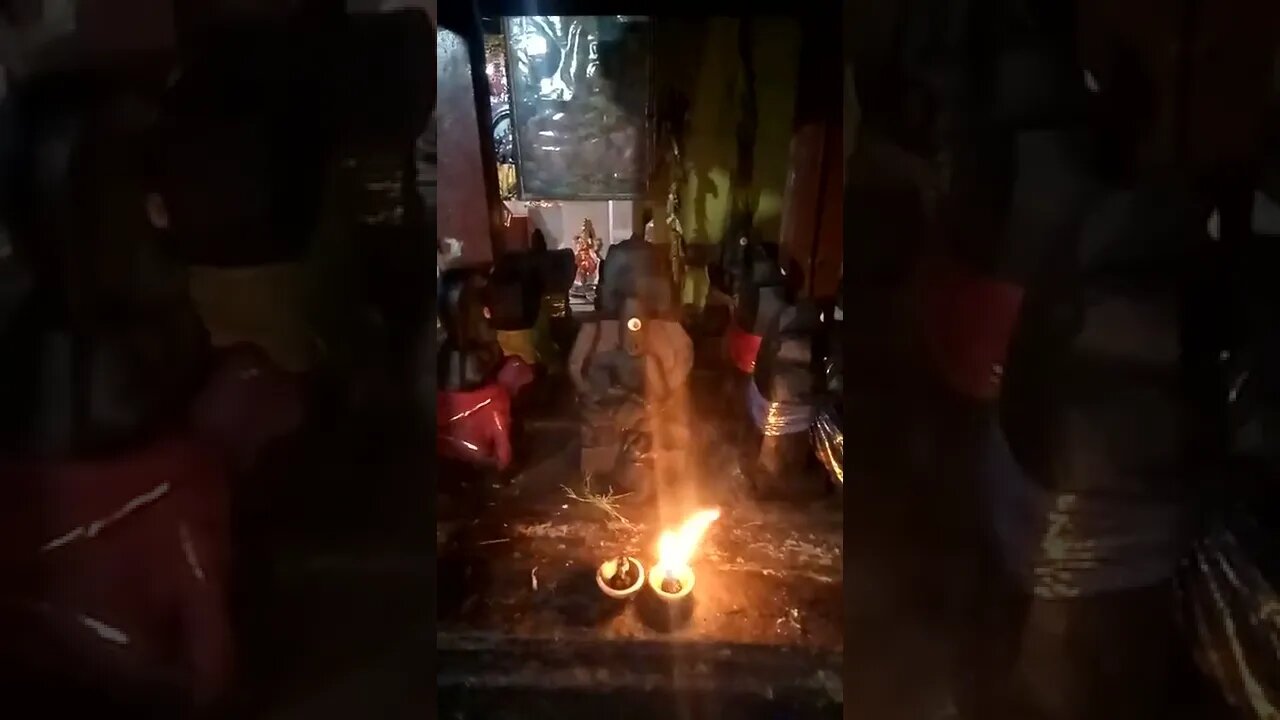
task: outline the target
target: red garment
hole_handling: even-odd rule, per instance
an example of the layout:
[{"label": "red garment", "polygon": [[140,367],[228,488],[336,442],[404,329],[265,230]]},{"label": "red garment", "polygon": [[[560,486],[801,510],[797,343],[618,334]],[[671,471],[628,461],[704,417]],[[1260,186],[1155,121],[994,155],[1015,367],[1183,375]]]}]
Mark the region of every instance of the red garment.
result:
[{"label": "red garment", "polygon": [[734,365],[743,373],[752,374],[755,368],[756,360],[762,341],[762,336],[751,334],[741,329],[736,322],[730,321],[726,336],[729,355]]},{"label": "red garment", "polygon": [[252,465],[259,451],[271,441],[294,432],[301,424],[303,416],[302,376],[279,369],[259,348],[242,344],[223,354],[209,381],[194,403],[191,416],[192,425],[203,440],[225,453],[233,467],[242,470]]},{"label": "red garment", "polygon": [[536,369],[518,356],[506,356],[502,369],[498,373],[498,384],[504,387],[510,397],[516,397],[524,387],[533,382],[536,377]]},{"label": "red garment", "polygon": [[511,398],[504,384],[496,383],[473,391],[437,392],[437,452],[451,458],[482,465],[494,465],[503,470],[510,463],[512,451],[510,442]]},{"label": "red garment", "polygon": [[0,657],[20,667],[80,677],[107,687],[179,687],[190,691],[198,703],[214,699],[225,689],[232,673],[232,640],[225,600],[228,551],[226,475],[219,460],[201,445],[187,438],[170,438],[119,457],[71,462],[0,462]]},{"label": "red garment", "polygon": [[1010,283],[983,277],[950,260],[935,260],[925,265],[923,295],[924,335],[935,367],[953,390],[973,399],[990,400],[998,395],[1011,336],[1017,321],[1024,292],[1022,288]]}]

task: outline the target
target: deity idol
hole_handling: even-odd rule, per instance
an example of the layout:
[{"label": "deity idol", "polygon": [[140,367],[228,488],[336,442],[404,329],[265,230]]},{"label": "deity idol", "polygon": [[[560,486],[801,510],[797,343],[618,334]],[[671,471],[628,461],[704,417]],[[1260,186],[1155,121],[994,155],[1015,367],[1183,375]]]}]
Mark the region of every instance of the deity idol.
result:
[{"label": "deity idol", "polygon": [[574,284],[578,294],[585,295],[587,291],[594,290],[598,282],[601,250],[601,240],[597,237],[591,219],[584,219],[582,229],[574,241],[574,254],[577,271]]}]

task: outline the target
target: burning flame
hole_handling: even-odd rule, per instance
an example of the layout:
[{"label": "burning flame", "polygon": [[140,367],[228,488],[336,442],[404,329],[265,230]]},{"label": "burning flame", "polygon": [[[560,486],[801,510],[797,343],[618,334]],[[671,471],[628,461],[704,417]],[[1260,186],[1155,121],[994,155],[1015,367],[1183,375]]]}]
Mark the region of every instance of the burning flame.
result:
[{"label": "burning flame", "polygon": [[706,509],[698,512],[691,516],[676,530],[665,530],[660,538],[658,546],[658,566],[666,569],[669,574],[687,567],[701,540],[711,525],[720,515],[719,509]]}]

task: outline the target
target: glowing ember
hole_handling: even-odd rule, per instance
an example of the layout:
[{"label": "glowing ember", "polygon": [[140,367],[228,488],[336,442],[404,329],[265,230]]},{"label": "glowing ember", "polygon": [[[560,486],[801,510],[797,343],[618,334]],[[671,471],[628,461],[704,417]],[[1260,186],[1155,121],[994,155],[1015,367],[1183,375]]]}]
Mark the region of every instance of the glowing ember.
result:
[{"label": "glowing ember", "polygon": [[668,570],[661,584],[661,588],[663,592],[674,595],[679,593],[683,586],[679,579],[673,575]]},{"label": "glowing ember", "polygon": [[667,579],[675,582],[682,569],[687,568],[700,542],[712,523],[720,517],[719,509],[709,509],[700,511],[691,516],[676,530],[664,531],[659,541],[657,567],[665,569],[664,585]]},{"label": "glowing ember", "polygon": [[637,573],[635,567],[626,556],[621,556],[615,560],[615,571],[612,577],[608,581],[611,588],[621,591],[629,589],[633,585],[637,583]]}]

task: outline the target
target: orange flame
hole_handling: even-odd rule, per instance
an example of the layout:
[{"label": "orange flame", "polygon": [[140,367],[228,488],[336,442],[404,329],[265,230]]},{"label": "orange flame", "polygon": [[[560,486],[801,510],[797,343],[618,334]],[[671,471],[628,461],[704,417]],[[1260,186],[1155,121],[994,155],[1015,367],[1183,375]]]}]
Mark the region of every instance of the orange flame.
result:
[{"label": "orange flame", "polygon": [[658,546],[658,567],[663,567],[670,573],[687,567],[701,540],[711,525],[720,515],[719,509],[707,509],[698,512],[691,516],[676,530],[667,530],[662,533]]}]

